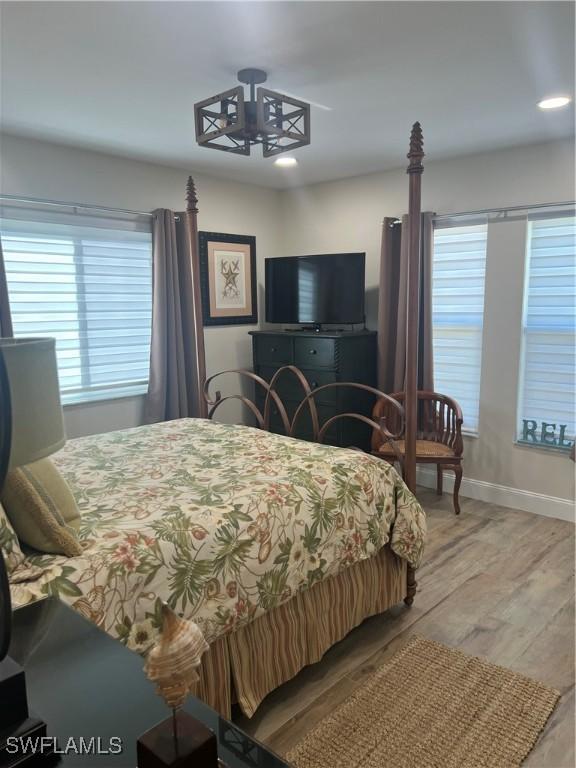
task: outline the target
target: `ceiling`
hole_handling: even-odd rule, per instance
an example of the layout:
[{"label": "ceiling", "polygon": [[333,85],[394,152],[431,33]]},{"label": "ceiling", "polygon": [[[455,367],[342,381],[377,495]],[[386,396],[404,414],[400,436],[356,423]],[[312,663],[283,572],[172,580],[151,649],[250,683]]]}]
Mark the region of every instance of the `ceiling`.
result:
[{"label": "ceiling", "polygon": [[[209,2],[1,2],[1,123],[4,131],[180,167],[218,176],[275,187],[304,184],[403,166],[410,127],[416,119],[422,122],[428,158],[437,159],[573,135],[574,109],[546,113],[536,109],[536,102],[548,94],[574,94],[574,4],[566,2]],[[268,86],[330,108],[312,107],[312,145],[293,151],[300,164],[294,169],[279,169],[255,147],[250,157],[238,157],[196,146],[192,104],[235,85],[238,68],[257,66],[269,72]]]}]

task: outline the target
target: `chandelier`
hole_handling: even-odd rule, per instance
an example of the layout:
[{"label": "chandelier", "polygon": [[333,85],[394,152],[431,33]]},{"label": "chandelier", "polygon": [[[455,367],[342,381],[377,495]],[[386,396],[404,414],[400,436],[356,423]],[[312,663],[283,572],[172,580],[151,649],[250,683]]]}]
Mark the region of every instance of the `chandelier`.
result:
[{"label": "chandelier", "polygon": [[250,86],[249,100],[245,100],[243,84],[194,104],[197,143],[202,146],[242,155],[250,155],[252,145],[262,144],[264,157],[274,156],[310,143],[310,105],[295,98],[255,85],[266,82],[267,74],[259,69],[248,68],[238,71],[239,82]]}]

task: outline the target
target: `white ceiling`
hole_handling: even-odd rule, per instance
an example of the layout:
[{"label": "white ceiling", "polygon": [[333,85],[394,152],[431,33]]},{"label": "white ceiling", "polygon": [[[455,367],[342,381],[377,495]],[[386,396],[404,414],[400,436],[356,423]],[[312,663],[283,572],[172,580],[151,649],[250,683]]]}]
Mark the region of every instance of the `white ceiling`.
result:
[{"label": "white ceiling", "polygon": [[[405,2],[1,2],[1,122],[4,131],[182,167],[195,171],[276,187],[320,181],[403,166],[411,123],[421,120],[428,158],[435,159],[573,135],[574,110],[544,113],[535,107],[543,96],[560,93],[574,94],[574,5],[570,2]],[[332,108],[312,110],[312,145],[293,152],[300,162],[296,169],[279,169],[255,147],[250,157],[238,157],[196,146],[192,104],[236,84],[236,70],[253,65],[269,71],[268,86]]]}]

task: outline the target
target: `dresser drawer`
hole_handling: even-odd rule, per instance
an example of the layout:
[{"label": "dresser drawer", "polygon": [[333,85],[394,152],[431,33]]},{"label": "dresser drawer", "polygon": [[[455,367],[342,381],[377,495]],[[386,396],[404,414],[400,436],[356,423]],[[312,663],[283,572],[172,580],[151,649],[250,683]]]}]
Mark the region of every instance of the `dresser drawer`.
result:
[{"label": "dresser drawer", "polygon": [[[336,373],[332,371],[318,370],[310,370],[302,369],[302,372],[306,378],[312,391],[327,384],[334,383],[337,381]],[[331,388],[320,393],[315,398],[316,404],[336,405],[338,388]],[[290,398],[295,399],[291,393]]]},{"label": "dresser drawer", "polygon": [[254,337],[255,362],[260,365],[273,365],[280,366],[292,363],[292,337],[272,336],[263,335]]},{"label": "dresser drawer", "polygon": [[[305,392],[296,376],[289,372],[285,372],[279,377],[275,389],[283,401],[287,400],[298,402],[304,398]],[[301,369],[312,390],[327,384],[336,382],[337,378],[335,372],[323,370],[311,370]],[[320,404],[335,405],[337,401],[337,394],[338,390],[336,388],[322,391],[315,399],[315,403]],[[269,382],[278,369],[264,366],[259,369],[259,375]]]},{"label": "dresser drawer", "polygon": [[295,364],[302,369],[318,368],[336,368],[336,339],[330,338],[324,338],[304,337],[304,338],[294,338],[294,356]]},{"label": "dresser drawer", "polygon": [[[275,390],[283,401],[287,400],[298,401],[302,400],[305,396],[305,391],[294,373],[285,370],[278,378],[275,386]],[[257,373],[269,383],[278,370],[278,367],[260,366]]]},{"label": "dresser drawer", "polygon": [[[311,441],[313,438],[313,432],[312,421],[309,408],[306,406],[301,413],[298,418],[295,429],[294,437],[299,439]],[[282,422],[280,415],[276,406],[272,404],[270,412],[270,430],[275,433],[286,434]],[[323,405],[318,405],[317,408],[319,423],[320,426],[337,413],[336,409]],[[328,429],[323,442],[326,444],[337,444],[338,436],[338,422]],[[293,419],[298,404],[289,402],[285,404],[289,420]]]}]

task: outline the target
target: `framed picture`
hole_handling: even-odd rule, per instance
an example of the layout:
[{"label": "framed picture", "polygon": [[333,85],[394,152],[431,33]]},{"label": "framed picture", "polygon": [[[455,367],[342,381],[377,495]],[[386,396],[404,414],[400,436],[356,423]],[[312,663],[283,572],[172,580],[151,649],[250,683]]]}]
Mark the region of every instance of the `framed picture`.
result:
[{"label": "framed picture", "polygon": [[256,238],[252,236],[236,235],[207,232],[199,232],[199,251],[203,320],[205,326],[240,324],[256,324],[258,320],[257,307],[256,254]]}]

